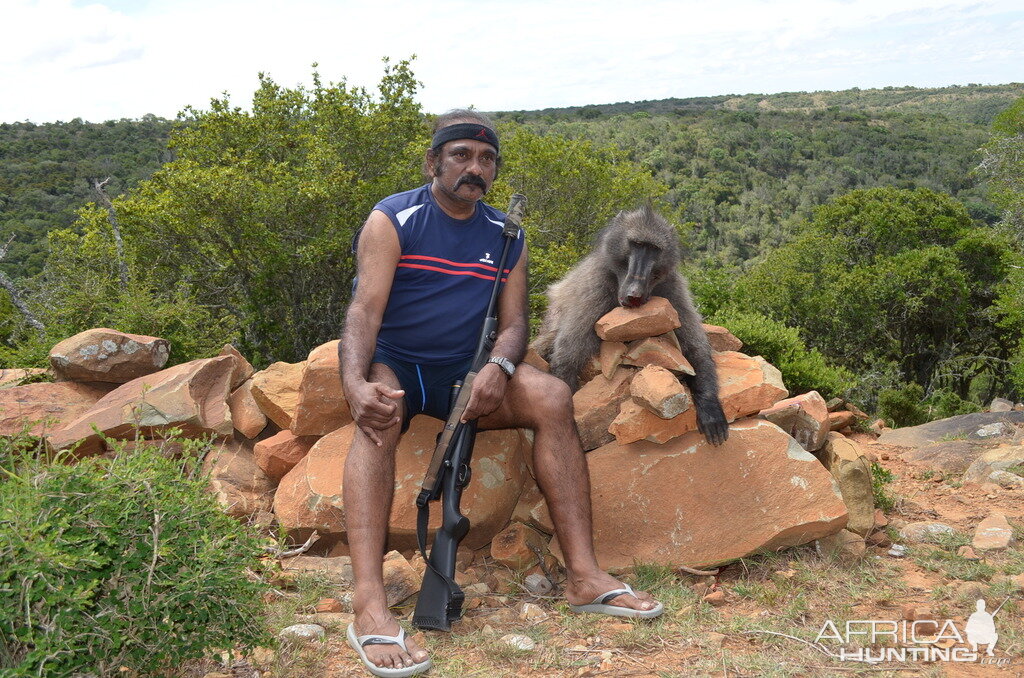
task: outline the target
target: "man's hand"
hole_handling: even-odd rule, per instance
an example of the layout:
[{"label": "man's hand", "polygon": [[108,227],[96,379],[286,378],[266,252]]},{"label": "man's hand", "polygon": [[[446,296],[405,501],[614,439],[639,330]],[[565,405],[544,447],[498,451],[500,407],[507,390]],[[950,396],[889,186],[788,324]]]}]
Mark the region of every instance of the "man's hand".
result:
[{"label": "man's hand", "polygon": [[473,382],[469,401],[461,419],[462,423],[490,414],[500,406],[507,387],[508,378],[498,365],[489,362],[478,373]]},{"label": "man's hand", "polygon": [[382,440],[378,431],[386,430],[399,422],[399,401],[404,395],[404,390],[395,390],[380,382],[370,382],[362,381],[348,396],[348,402],[353,419],[362,431],[378,446],[382,446]]}]

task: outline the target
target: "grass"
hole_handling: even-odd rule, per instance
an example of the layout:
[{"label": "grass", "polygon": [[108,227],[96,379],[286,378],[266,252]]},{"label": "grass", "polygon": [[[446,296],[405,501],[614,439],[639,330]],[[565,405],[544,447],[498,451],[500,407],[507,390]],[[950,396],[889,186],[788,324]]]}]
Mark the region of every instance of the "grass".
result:
[{"label": "grass", "polygon": [[882,509],[884,513],[889,513],[894,510],[897,504],[897,498],[887,490],[886,486],[895,480],[894,474],[877,463],[871,463],[872,488],[875,507]]}]

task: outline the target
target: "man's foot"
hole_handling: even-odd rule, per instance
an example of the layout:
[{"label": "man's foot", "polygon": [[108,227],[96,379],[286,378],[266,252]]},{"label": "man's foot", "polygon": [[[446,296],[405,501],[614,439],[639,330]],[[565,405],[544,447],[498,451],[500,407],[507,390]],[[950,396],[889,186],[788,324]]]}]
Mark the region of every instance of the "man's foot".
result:
[{"label": "man's foot", "polygon": [[[603,607],[624,609],[620,616],[632,616],[628,610],[634,610],[638,613],[656,613],[650,616],[658,616],[662,607],[649,593],[642,591],[625,592],[611,599],[601,600],[604,595],[616,590],[629,588],[606,573],[598,571],[590,575],[579,577],[569,576],[566,585],[566,598],[571,606],[587,608],[581,611],[593,611],[616,614],[614,610],[601,609]],[[595,607],[595,601],[599,601]]]},{"label": "man's foot", "polygon": [[[382,669],[407,669],[427,661],[429,657],[428,653],[409,636],[405,636],[405,650],[397,643],[382,643],[372,642],[361,647],[367,661]],[[374,613],[364,612],[356,615],[353,626],[355,636],[377,635],[386,636],[398,636],[401,629],[396,619],[388,611]]]}]

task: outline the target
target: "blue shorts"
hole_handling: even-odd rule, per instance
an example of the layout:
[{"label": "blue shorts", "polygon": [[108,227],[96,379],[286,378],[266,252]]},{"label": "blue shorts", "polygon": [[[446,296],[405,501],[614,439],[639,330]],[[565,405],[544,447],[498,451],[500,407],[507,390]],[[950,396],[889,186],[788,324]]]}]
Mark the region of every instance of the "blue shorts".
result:
[{"label": "blue shorts", "polygon": [[446,420],[449,412],[452,386],[455,382],[464,379],[472,364],[471,358],[452,363],[439,365],[422,365],[409,362],[393,356],[378,345],[371,362],[385,364],[393,371],[405,393],[404,399],[405,413],[401,429],[403,433],[408,429],[411,419],[418,414],[426,414],[441,420]]}]

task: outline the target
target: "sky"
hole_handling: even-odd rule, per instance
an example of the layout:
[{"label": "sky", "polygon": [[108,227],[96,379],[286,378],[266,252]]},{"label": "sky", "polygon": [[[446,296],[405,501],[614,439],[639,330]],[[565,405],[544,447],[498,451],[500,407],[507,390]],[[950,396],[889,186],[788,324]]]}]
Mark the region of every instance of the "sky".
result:
[{"label": "sky", "polygon": [[0,122],[138,118],[149,113],[171,119],[186,106],[207,109],[210,99],[228,93],[233,104],[247,108],[261,71],[283,86],[310,85],[314,61],[324,81],[342,81],[373,90],[383,71],[381,58],[400,60],[416,55],[412,69],[423,85],[418,99],[429,113],[470,106],[486,111],[532,109],[683,97],[898,86],[931,87],[970,83],[999,84],[1024,81],[1024,3],[1019,0],[638,0],[473,0],[288,0],[0,0],[4,27],[0,48]]}]

